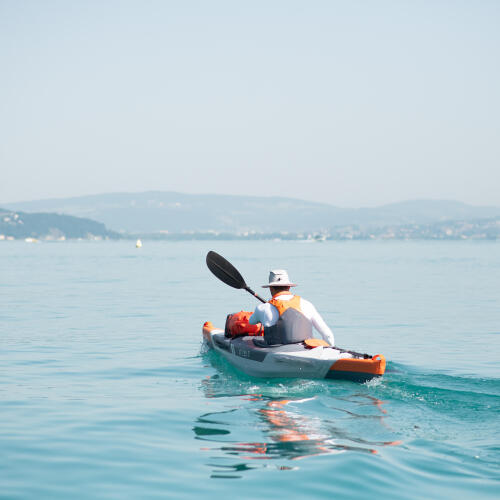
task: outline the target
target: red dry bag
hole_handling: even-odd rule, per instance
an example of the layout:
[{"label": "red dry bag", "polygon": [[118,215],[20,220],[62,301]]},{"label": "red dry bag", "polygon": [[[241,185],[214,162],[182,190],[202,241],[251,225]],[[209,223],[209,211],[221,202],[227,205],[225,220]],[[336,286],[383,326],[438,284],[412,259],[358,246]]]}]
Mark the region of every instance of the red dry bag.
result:
[{"label": "red dry bag", "polygon": [[245,311],[241,311],[236,313],[227,315],[225,329],[225,336],[233,338],[239,336],[259,336],[263,335],[264,330],[261,323],[254,325],[249,324],[249,319],[253,312]]}]

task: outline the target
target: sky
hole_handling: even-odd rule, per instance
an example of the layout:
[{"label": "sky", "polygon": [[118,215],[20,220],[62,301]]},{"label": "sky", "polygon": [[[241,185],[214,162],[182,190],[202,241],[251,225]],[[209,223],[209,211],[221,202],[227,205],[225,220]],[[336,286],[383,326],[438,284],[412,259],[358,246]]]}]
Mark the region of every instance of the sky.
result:
[{"label": "sky", "polygon": [[169,191],[294,197],[348,207],[374,206],[410,199],[453,199],[477,205],[500,205],[500,1],[393,0],[221,1],[0,0],[0,203],[111,192]]}]

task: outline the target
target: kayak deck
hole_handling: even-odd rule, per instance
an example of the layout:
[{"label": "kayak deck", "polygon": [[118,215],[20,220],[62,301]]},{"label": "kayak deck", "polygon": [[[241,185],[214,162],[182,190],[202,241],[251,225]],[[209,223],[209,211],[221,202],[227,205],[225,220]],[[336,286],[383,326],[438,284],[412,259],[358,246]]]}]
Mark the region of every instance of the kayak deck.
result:
[{"label": "kayak deck", "polygon": [[344,379],[359,382],[365,382],[375,377],[384,375],[386,362],[384,356],[380,354],[366,359],[361,355],[357,356],[332,347],[320,347],[308,348],[302,343],[273,346],[263,346],[259,344],[260,337],[245,336],[233,338],[226,338],[223,330],[215,328],[210,321],[203,325],[203,337],[209,347],[218,352],[234,366],[249,375],[260,377],[286,377]]}]

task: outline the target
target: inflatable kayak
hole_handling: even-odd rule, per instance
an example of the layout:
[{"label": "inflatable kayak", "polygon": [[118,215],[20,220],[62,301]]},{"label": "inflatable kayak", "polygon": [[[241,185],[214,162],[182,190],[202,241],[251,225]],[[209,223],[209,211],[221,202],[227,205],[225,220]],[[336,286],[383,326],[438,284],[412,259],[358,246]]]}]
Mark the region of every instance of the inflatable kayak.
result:
[{"label": "inflatable kayak", "polygon": [[299,343],[271,346],[266,346],[261,336],[247,336],[227,337],[224,330],[215,328],[211,322],[206,322],[203,326],[203,337],[208,347],[216,351],[238,369],[248,375],[257,377],[310,378],[342,379],[360,382],[364,382],[384,375],[386,362],[384,356],[380,354],[371,356],[324,345],[316,339]]}]

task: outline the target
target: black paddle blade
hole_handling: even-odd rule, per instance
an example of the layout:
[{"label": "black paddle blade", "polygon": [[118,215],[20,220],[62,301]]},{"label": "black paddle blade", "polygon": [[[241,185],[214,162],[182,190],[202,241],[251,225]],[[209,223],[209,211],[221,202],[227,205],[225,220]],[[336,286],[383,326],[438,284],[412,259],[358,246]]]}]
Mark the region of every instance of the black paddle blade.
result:
[{"label": "black paddle blade", "polygon": [[215,276],[228,285],[237,289],[248,288],[243,278],[236,268],[222,256],[213,251],[209,251],[206,257],[206,262],[209,269]]}]

